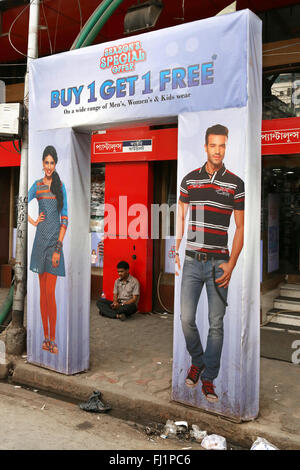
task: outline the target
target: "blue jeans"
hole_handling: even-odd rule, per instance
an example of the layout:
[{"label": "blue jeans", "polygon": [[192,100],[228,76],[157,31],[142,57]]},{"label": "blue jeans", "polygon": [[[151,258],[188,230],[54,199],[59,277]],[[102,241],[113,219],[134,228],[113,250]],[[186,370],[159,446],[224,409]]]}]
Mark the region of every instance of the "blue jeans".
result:
[{"label": "blue jeans", "polygon": [[[186,255],[182,274],[181,297],[181,321],[187,349],[191,357],[192,364],[200,367],[205,366],[201,379],[213,381],[218,376],[223,343],[223,319],[225,314],[226,306],[218,294],[217,288],[225,302],[227,299],[228,288],[218,287],[215,284],[213,278],[213,266],[215,266],[215,279],[219,278],[223,274],[223,270],[218,266],[229,261],[225,260],[217,260],[199,261],[187,255]],[[205,353],[203,350],[198,329],[196,323],[196,313],[198,303],[204,283],[206,286],[208,301],[208,311],[209,329]]]}]

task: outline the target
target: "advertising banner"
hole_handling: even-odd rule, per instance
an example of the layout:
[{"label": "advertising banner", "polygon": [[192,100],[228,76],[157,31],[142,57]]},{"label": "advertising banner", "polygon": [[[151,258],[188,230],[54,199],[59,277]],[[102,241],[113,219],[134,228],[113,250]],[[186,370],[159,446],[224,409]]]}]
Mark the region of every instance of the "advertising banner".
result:
[{"label": "advertising banner", "polygon": [[125,122],[175,116],[182,112],[245,106],[247,99],[247,52],[249,11],[240,11],[235,14],[211,18],[136,36],[106,44],[101,44],[31,61],[30,66],[30,100],[35,112],[31,119],[31,127],[37,130],[65,127],[107,127],[110,123]]},{"label": "advertising banner", "polygon": [[170,237],[165,239],[165,255],[164,272],[174,274],[175,272],[175,237],[170,236]]},{"label": "advertising banner", "polygon": [[95,232],[91,232],[91,267],[103,267],[104,251],[104,233]]},{"label": "advertising banner", "polygon": [[[64,327],[57,326],[57,347],[63,358],[63,367],[54,362],[54,355],[45,350],[41,314],[39,308],[39,270],[29,271],[29,348],[31,361],[71,373],[76,369],[68,364],[70,350],[84,370],[87,362],[89,292],[91,253],[88,219],[89,175],[90,155],[86,137],[72,130],[88,132],[113,126],[139,122],[164,123],[178,118],[178,208],[185,209],[177,218],[177,227],[181,225],[182,233],[176,235],[175,248],[176,271],[174,349],[172,399],[241,421],[255,418],[258,413],[259,381],[260,233],[261,71],[261,21],[249,11],[245,10],[174,27],[31,61],[30,66],[30,186],[40,179],[41,158],[45,145],[59,137],[58,154],[65,159],[65,172],[56,164],[64,186],[70,212],[68,230],[64,232],[63,247],[66,274],[57,279],[57,318],[66,322]],[[146,152],[154,143],[146,141],[106,142],[109,153]],[[38,223],[33,243],[34,229],[29,240],[29,251],[35,259],[38,252],[32,246],[47,238],[47,232],[37,237],[38,230],[45,222],[43,206],[33,219]],[[200,267],[206,272],[214,269],[213,277],[198,277]],[[55,243],[55,251],[62,255],[62,245]],[[211,159],[215,172],[206,164]],[[78,327],[77,318],[85,325]],[[52,253],[50,262],[58,258]],[[71,212],[76,206],[76,218]],[[221,276],[223,285],[217,286]],[[110,255],[105,253],[105,263]]]},{"label": "advertising banner", "polygon": [[[229,284],[224,287],[218,284],[218,280],[226,273],[235,235],[241,230],[243,238],[245,201],[245,167],[247,120],[247,108],[234,108],[220,111],[208,111],[197,113],[188,113],[179,117],[178,195],[179,207],[183,208],[182,220],[185,224],[185,235],[179,245],[180,237],[178,232],[176,248],[179,252],[176,269],[175,309],[173,373],[173,399],[211,411],[234,416],[239,404],[241,395],[240,368],[242,327],[243,257],[243,239],[236,239],[237,256]],[[186,379],[191,365],[202,368],[205,364],[198,387],[186,385]],[[202,382],[206,379],[213,383],[219,400],[215,403],[208,401],[202,391]],[[214,158],[218,163],[218,168],[213,176],[209,175],[209,165]],[[219,144],[221,149],[216,148]]]},{"label": "advertising banner", "polygon": [[[28,209],[29,218],[28,233],[28,273],[27,296],[27,323],[28,331],[27,350],[28,362],[42,365],[60,372],[71,374],[89,368],[89,322],[90,300],[90,258],[81,256],[87,249],[90,253],[89,220],[90,168],[89,154],[90,150],[90,136],[84,135],[77,136],[71,129],[55,130],[35,133],[34,145],[30,142]],[[47,178],[53,177],[54,170],[59,179],[57,187],[47,185]]]},{"label": "advertising banner", "polygon": [[260,36],[260,24],[250,26],[248,49],[249,60],[248,93],[249,99],[245,107],[181,114],[179,118],[178,135],[178,208],[176,230],[176,270],[173,378],[172,398],[177,401],[240,421],[253,419],[257,416],[259,408],[259,335],[260,229],[260,161],[261,89],[260,85],[261,59],[259,40]]}]

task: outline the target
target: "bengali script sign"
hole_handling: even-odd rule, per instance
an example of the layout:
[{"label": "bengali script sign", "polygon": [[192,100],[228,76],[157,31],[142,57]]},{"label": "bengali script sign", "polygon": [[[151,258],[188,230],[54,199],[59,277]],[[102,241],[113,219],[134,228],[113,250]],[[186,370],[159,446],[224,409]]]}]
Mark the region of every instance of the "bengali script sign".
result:
[{"label": "bengali script sign", "polygon": [[94,143],[94,154],[113,153],[117,153],[140,152],[152,152],[152,139],[145,139],[143,140],[120,141],[116,142],[104,142]]},{"label": "bengali script sign", "polygon": [[274,130],[262,131],[262,135],[261,137],[262,141],[262,145],[273,145],[274,143],[283,144],[291,144],[300,143],[300,128],[295,128],[297,129],[290,129]]}]

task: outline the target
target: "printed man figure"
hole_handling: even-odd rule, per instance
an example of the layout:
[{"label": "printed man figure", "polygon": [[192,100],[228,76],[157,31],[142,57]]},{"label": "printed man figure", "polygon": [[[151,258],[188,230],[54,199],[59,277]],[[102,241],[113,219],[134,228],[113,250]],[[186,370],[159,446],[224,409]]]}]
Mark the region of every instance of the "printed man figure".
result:
[{"label": "printed man figure", "polygon": [[[186,387],[196,387],[201,376],[202,390],[208,401],[213,402],[219,401],[212,381],[218,376],[223,343],[223,320],[227,304],[228,285],[233,271],[243,246],[244,230],[244,183],[240,178],[226,169],[223,163],[228,137],[228,130],[225,126],[218,124],[207,129],[205,139],[205,151],[207,155],[207,161],[202,167],[191,172],[184,177],[181,184],[178,205],[176,236],[176,253],[175,262],[180,271],[181,266],[178,252],[183,235],[186,215],[189,207],[189,218],[186,249],[182,276],[181,295],[181,320],[187,348],[191,358],[191,366],[185,380]],[[206,351],[203,350],[198,329],[196,323],[196,310],[204,283],[207,289],[209,329],[207,340]],[[228,239],[228,228],[233,211],[236,228],[230,256],[227,245]]]}]

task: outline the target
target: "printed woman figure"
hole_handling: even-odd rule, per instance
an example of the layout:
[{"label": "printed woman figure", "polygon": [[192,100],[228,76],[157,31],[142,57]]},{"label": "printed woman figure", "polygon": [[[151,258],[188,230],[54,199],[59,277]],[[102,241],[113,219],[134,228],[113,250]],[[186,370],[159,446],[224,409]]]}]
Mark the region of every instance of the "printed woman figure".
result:
[{"label": "printed woman figure", "polygon": [[39,215],[35,222],[28,214],[28,221],[36,227],[36,232],[31,255],[30,270],[39,274],[40,296],[40,306],[44,335],[44,340],[41,348],[54,354],[58,354],[58,349],[55,339],[57,310],[55,296],[55,291],[57,276],[65,276],[65,269],[63,251],[63,241],[68,224],[67,207],[67,200],[65,186],[61,181],[59,176],[55,169],[58,160],[56,149],[52,146],[47,146],[44,151],[42,159],[43,163],[44,178],[36,181],[29,190],[28,197],[28,203],[34,198],[38,199]]}]

